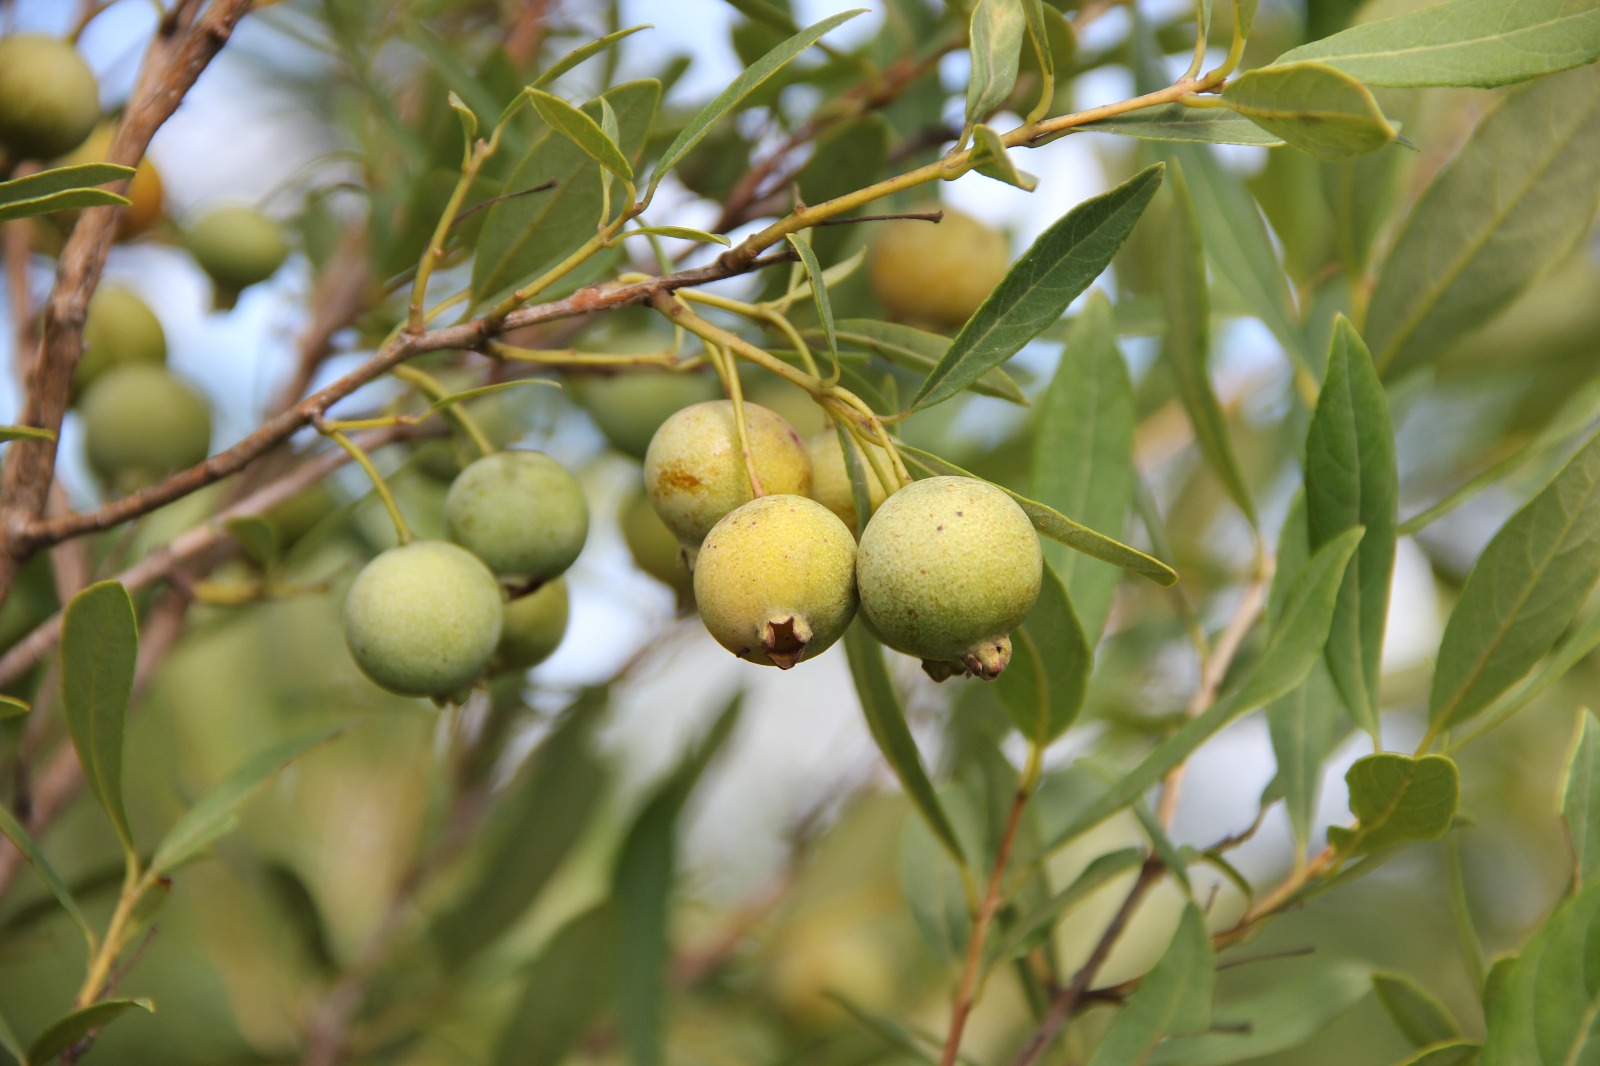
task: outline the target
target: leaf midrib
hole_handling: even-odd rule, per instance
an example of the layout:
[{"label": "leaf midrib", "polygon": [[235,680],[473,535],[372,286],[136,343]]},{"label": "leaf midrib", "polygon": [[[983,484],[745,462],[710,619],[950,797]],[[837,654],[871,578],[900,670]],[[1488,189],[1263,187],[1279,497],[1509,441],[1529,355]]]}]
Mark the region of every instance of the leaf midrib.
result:
[{"label": "leaf midrib", "polygon": [[1544,29],[1558,26],[1569,21],[1596,17],[1600,12],[1589,10],[1562,16],[1552,20],[1521,28],[1512,33],[1455,40],[1435,45],[1425,45],[1402,49],[1312,56],[1290,62],[1317,61],[1333,64],[1355,60],[1377,59],[1400,57],[1414,57],[1431,53],[1467,48],[1486,43],[1507,44],[1519,35],[1537,33]]}]

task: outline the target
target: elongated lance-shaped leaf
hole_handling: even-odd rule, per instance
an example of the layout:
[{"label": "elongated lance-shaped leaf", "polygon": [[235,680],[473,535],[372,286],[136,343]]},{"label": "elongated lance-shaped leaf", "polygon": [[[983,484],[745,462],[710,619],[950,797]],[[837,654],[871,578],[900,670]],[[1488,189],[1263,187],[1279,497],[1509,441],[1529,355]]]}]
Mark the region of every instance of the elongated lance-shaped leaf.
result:
[{"label": "elongated lance-shaped leaf", "polygon": [[[840,319],[836,325],[841,344],[879,355],[894,365],[926,374],[936,366],[950,348],[950,338],[901,324],[865,319]],[[996,366],[971,385],[972,392],[1007,400],[1025,407],[1029,400],[1014,379],[1001,368]]]},{"label": "elongated lance-shaped leaf", "polygon": [[1398,1066],[1473,1066],[1479,1061],[1480,1045],[1466,1040],[1456,1040],[1419,1050],[1415,1055],[1398,1064]]},{"label": "elongated lance-shaped leaf", "polygon": [[1415,1048],[1424,1048],[1460,1037],[1460,1028],[1440,1001],[1408,975],[1389,972],[1375,972],[1373,976],[1373,986],[1378,1000],[1407,1041]]},{"label": "elongated lance-shaped leaf", "polygon": [[4,1015],[0,1012],[0,1047],[12,1055],[20,1066],[31,1066],[28,1056],[24,1047],[14,1029]]},{"label": "elongated lance-shaped leaf", "polygon": [[1219,730],[1245,712],[1283,696],[1303,682],[1322,653],[1344,571],[1359,542],[1361,530],[1347,531],[1314,553],[1299,574],[1288,597],[1278,626],[1269,636],[1258,660],[1239,686],[1188,721],[1103,794],[1089,804],[1058,831],[1048,846],[1050,851],[1060,847],[1136,801]]},{"label": "elongated lance-shaped leaf", "polygon": [[156,1008],[150,1000],[142,998],[133,999],[119,998],[102,1000],[58,1019],[37,1036],[28,1050],[28,1060],[39,1066],[50,1062],[76,1044],[91,1032],[101,1029],[130,1010],[139,1009],[152,1014]]},{"label": "elongated lance-shaped leaf", "polygon": [[97,942],[96,936],[65,882],[50,863],[26,829],[12,814],[6,805],[0,803],[0,834],[6,837],[45,883],[51,893],[83,935],[92,952]]},{"label": "elongated lance-shaped leaf", "polygon": [[1199,224],[1182,167],[1175,165],[1170,185],[1173,207],[1168,228],[1161,283],[1163,301],[1167,311],[1168,327],[1162,351],[1194,430],[1196,443],[1228,493],[1253,526],[1257,522],[1254,504],[1230,440],[1225,418],[1211,384],[1209,373],[1210,312],[1206,282],[1206,269]]},{"label": "elongated lance-shaped leaf", "polygon": [[1335,66],[1363,82],[1380,86],[1413,87],[1437,85],[1490,87],[1507,84],[1588,64],[1600,57],[1600,9],[1590,0],[1450,0],[1385,19],[1360,25],[1295,48],[1279,58],[1278,63],[1313,60]]},{"label": "elongated lance-shaped leaf", "polygon": [[85,189],[132,177],[134,168],[116,164],[93,162],[53,168],[25,176],[0,182],[0,206],[41,199],[60,193]]},{"label": "elongated lance-shaped leaf", "polygon": [[1111,133],[1143,140],[1235,144],[1271,147],[1284,145],[1284,140],[1244,117],[1223,108],[1197,108],[1176,104],[1164,104],[1085,124],[1068,131],[1072,133],[1096,132]]},{"label": "elongated lance-shaped leaf", "polygon": [[970,29],[971,74],[968,82],[966,106],[966,124],[970,126],[981,121],[1009,97],[1017,79],[1021,48],[1028,23],[1020,0],[979,0],[972,10]]},{"label": "elongated lance-shaped leaf", "polygon": [[1159,1045],[1146,1061],[1149,1066],[1228,1066],[1291,1050],[1308,1043],[1340,1015],[1371,993],[1370,967],[1352,962],[1330,960],[1320,967],[1306,971],[1302,975],[1269,982],[1261,991],[1219,1007],[1216,1019],[1217,1031],[1197,1036],[1172,1038]]},{"label": "elongated lance-shaped leaf", "polygon": [[1487,1033],[1479,1063],[1483,1066],[1568,1066],[1592,1061],[1600,1045],[1593,1022],[1600,1013],[1600,972],[1591,964],[1600,948],[1600,882],[1586,886],[1560,906],[1524,948],[1507,973],[1499,992],[1489,1001]]},{"label": "elongated lance-shaped leaf", "polygon": [[1145,862],[1145,854],[1141,848],[1125,848],[1097,856],[1068,886],[1055,894],[1038,909],[1024,914],[1003,939],[991,942],[989,954],[995,960],[1020,958],[1045,938],[1060,918],[1092,895],[1097,889]]},{"label": "elongated lance-shaped leaf", "polygon": [[[1088,527],[1121,533],[1134,490],[1133,444],[1136,415],[1132,381],[1117,345],[1111,304],[1103,292],[1092,291],[1082,313],[1073,321],[1059,364],[1035,412],[1032,493],[1039,501],[1065,514],[1075,514]],[[1057,542],[1043,544],[1045,557],[1064,580],[1087,639],[1097,645],[1120,574],[1115,567],[1087,558]]]},{"label": "elongated lance-shaped leaf", "polygon": [[826,18],[790,37],[745,69],[686,125],[668,146],[653,170],[650,181],[651,189],[702,140],[716,123],[733,110],[746,97],[804,51],[837,26],[863,13],[867,9],[853,9]]},{"label": "elongated lance-shaped leaf", "polygon": [[1322,778],[1322,766],[1332,754],[1339,740],[1348,732],[1348,720],[1342,712],[1342,703],[1323,663],[1314,664],[1305,682],[1270,704],[1266,712],[1277,772],[1263,795],[1263,805],[1276,797],[1282,797],[1295,840],[1302,851],[1310,845]]},{"label": "elongated lance-shaped leaf", "polygon": [[1315,549],[1354,525],[1367,530],[1342,587],[1326,651],[1329,672],[1356,724],[1377,736],[1379,673],[1394,561],[1398,518],[1398,466],[1386,395],[1363,341],[1342,315],[1335,324],[1327,370],[1307,435],[1305,481],[1309,546]]},{"label": "elongated lance-shaped leaf", "polygon": [[1485,548],[1470,573],[1441,640],[1429,700],[1430,730],[1436,733],[1470,719],[1536,665],[1559,638],[1600,577],[1600,436],[1597,432],[1573,455],[1552,480],[1504,525]]},{"label": "elongated lance-shaped leaf", "polygon": [[1221,95],[1225,104],[1296,148],[1322,160],[1330,161],[1375,151],[1394,139],[1395,132],[1367,87],[1341,71],[1319,63],[1305,62],[1254,69],[1229,82]]},{"label": "elongated lance-shaped leaf", "polygon": [[853,679],[870,732],[885,760],[929,828],[959,866],[966,867],[966,859],[954,829],[940,802],[924,767],[884,661],[883,649],[859,620],[847,629],[843,639]]},{"label": "elongated lance-shaped leaf", "polygon": [[1561,812],[1566,824],[1573,860],[1573,885],[1586,885],[1593,882],[1596,870],[1600,870],[1600,723],[1589,709],[1579,709],[1579,722],[1572,753],[1567,763],[1561,798]]},{"label": "elongated lance-shaped leaf", "polygon": [[66,609],[63,626],[61,696],[69,732],[91,791],[106,812],[127,855],[135,854],[122,793],[122,769],[124,724],[134,680],[138,648],[138,629],[133,604],[124,586],[108,580],[91,586],[75,597]]},{"label": "elongated lance-shaped leaf", "polygon": [[32,708],[28,703],[15,697],[0,694],[0,721],[28,714]]},{"label": "elongated lance-shaped leaf", "polygon": [[1543,79],[1507,95],[1421,196],[1381,267],[1363,330],[1381,374],[1389,380],[1434,362],[1454,344],[1502,311],[1547,267],[1579,241],[1600,202],[1600,64]]},{"label": "elongated lance-shaped leaf", "polygon": [[908,408],[913,410],[937,404],[960,393],[988,371],[1004,362],[1060,317],[1070,303],[1106,268],[1159,187],[1164,167],[1156,163],[1105,194],[1083,201],[1041,234],[958,333],[939,365],[927,377]]},{"label": "elongated lance-shaped leaf", "polygon": [[609,48],[623,39],[642,30],[652,28],[649,24],[645,24],[617,30],[588,43],[572,51],[543,71],[531,84],[531,88],[543,88],[560,76],[595,55]]},{"label": "elongated lance-shaped leaf", "polygon": [[535,110],[548,126],[560,133],[601,166],[625,181],[632,181],[633,169],[620,147],[609,137],[595,119],[557,96],[530,87],[528,93]]},{"label": "elongated lance-shaped leaf", "polygon": [[[1068,518],[1046,505],[1023,496],[1001,485],[995,485],[1015,500],[1039,532],[1078,551],[1149,578],[1163,587],[1177,583],[1178,573],[1155,558]],[[934,455],[900,443],[898,449],[906,461],[930,476],[944,475],[970,477],[975,475]]]},{"label": "elongated lance-shaped leaf", "polygon": [[557,1066],[568,1059],[596,1017],[612,999],[617,976],[619,920],[615,905],[607,901],[579,914],[555,932],[527,968],[523,992],[498,1043],[498,1051],[491,1061],[497,1066]]},{"label": "elongated lance-shaped leaf", "polygon": [[1093,663],[1093,655],[1061,578],[1047,562],[1038,599],[1024,624],[1013,636],[1013,661],[994,683],[1015,725],[1028,742],[1043,748],[1061,735],[1076,719],[1081,709]]},{"label": "elongated lance-shaped leaf", "polygon": [[0,426],[0,442],[23,439],[48,441],[55,440],[56,436],[52,431],[39,427],[11,425]]},{"label": "elongated lance-shaped leaf", "polygon": [[824,271],[808,241],[801,234],[789,234],[786,239],[798,256],[808,278],[833,367],[837,370],[839,361],[838,342],[828,289],[823,277]]},{"label": "elongated lance-shaped leaf", "polygon": [[1192,902],[1186,905],[1174,936],[1159,962],[1140,982],[1136,991],[1119,1012],[1089,1062],[1089,1066],[1118,1066],[1145,1061],[1155,1045],[1170,1033],[1184,1035],[1207,1031],[1212,1023],[1212,1000],[1216,961],[1209,934],[1198,907]]},{"label": "elongated lance-shaped leaf", "polygon": [[78,210],[91,207],[125,205],[131,202],[126,197],[106,190],[90,188],[69,190],[31,199],[14,201],[0,206],[0,222],[8,221],[57,211]]}]

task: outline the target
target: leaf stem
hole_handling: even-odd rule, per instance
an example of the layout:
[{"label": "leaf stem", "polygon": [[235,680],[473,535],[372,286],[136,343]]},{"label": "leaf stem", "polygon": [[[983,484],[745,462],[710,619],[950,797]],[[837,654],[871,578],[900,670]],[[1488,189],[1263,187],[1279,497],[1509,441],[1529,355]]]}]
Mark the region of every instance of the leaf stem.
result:
[{"label": "leaf stem", "polygon": [[[483,457],[492,454],[497,450],[477,422],[462,403],[451,403],[443,408],[442,413],[467,437]],[[393,376],[416,386],[436,401],[441,400],[450,395],[450,390],[431,375],[411,365],[401,364],[391,371]]]},{"label": "leaf stem", "polygon": [[413,541],[414,537],[386,481],[366,453],[340,430],[328,428],[324,422],[319,428],[351,457],[366,472],[385,507],[395,528],[399,545],[404,545]]}]

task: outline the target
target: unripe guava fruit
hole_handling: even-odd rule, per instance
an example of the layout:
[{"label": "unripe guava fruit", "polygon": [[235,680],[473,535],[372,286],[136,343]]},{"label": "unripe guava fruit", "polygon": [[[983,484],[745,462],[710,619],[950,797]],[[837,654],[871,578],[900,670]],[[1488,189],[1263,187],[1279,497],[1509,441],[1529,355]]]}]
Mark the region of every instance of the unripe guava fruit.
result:
[{"label": "unripe guava fruit", "polygon": [[167,343],[161,322],[145,302],[131,290],[115,284],[108,284],[97,289],[89,301],[83,333],[83,351],[74,373],[73,389],[83,389],[113,367],[129,365],[163,366],[167,359]]},{"label": "unripe guava fruit", "polygon": [[624,540],[635,563],[642,571],[671,588],[676,593],[680,608],[693,604],[693,577],[686,563],[678,539],[657,514],[646,494],[636,490],[626,498],[619,510],[618,523]]},{"label": "unripe guava fruit", "polygon": [[495,651],[502,632],[503,605],[499,585],[486,566],[468,550],[443,541],[418,541],[382,552],[362,569],[348,591],[343,610],[343,626],[349,651],[362,671],[380,686],[403,695],[446,696],[461,690],[480,674]]},{"label": "unripe guava fruit", "polygon": [[86,139],[100,119],[99,90],[92,72],[71,42],[43,35],[20,34],[0,39],[0,142],[15,159],[47,160],[71,151]]},{"label": "unripe guava fruit", "polygon": [[1006,274],[1010,264],[1010,250],[1004,235],[966,214],[945,207],[939,224],[912,219],[877,224],[869,249],[868,275],[871,288],[893,318],[952,328],[961,327]]},{"label": "unripe guava fruit", "polygon": [[712,637],[735,655],[754,663],[788,669],[803,659],[813,658],[839,639],[855,614],[856,602],[854,571],[856,547],[848,528],[827,508],[804,496],[780,494],[762,497],[737,508],[718,521],[703,540],[694,569],[695,596],[700,615]]},{"label": "unripe guava fruit", "polygon": [[[134,173],[123,192],[130,202],[119,215],[117,234],[118,240],[129,240],[147,231],[161,215],[164,201],[164,186],[159,174],[151,161],[146,156],[137,162]],[[107,161],[115,128],[109,123],[101,123],[80,146],[59,160],[54,165],[67,166]],[[75,221],[76,211],[69,215]]]},{"label": "unripe guava fruit", "polygon": [[908,485],[888,498],[865,527],[857,555],[857,580],[862,612],[873,632],[890,648],[923,658],[926,671],[938,681],[960,672],[992,680],[1007,666],[1011,652],[1010,634],[1029,614],[1040,590],[1043,557],[1032,524],[1021,509],[1005,492],[981,480],[962,477],[934,477]]},{"label": "unripe guava fruit", "polygon": [[270,278],[286,260],[289,247],[280,224],[253,208],[241,205],[225,205],[211,210],[188,227],[184,235],[184,243],[196,261],[215,284],[217,307],[230,307],[244,288]]},{"label": "unripe guava fruit", "polygon": [[569,593],[564,579],[557,578],[541,585],[537,590],[509,601],[504,606],[502,631],[495,658],[496,668],[503,670],[524,670],[543,662],[558,648],[566,632],[570,612]]},{"label": "unripe guava fruit", "polygon": [[588,532],[588,508],[581,486],[570,472],[543,452],[510,450],[487,455],[470,464],[452,483],[445,500],[445,519],[450,538],[479,557],[495,574],[542,582],[563,573],[579,555]]},{"label": "unripe guava fruit", "polygon": [[125,494],[153,484],[168,475],[204,460],[210,448],[211,422],[208,405],[201,395],[161,366],[136,364],[113,367],[98,378],[85,392],[80,405],[87,457],[90,467],[114,491]]},{"label": "unripe guava fruit", "polygon": [[670,371],[652,367],[642,367],[607,374],[569,375],[568,381],[573,398],[589,415],[606,440],[618,451],[637,459],[643,459],[653,434],[672,414],[690,405],[713,400],[722,393],[716,375],[700,372]]},{"label": "unripe guava fruit", "polygon": [[[857,537],[863,524],[858,516],[852,482],[836,430],[829,429],[808,439],[807,446],[813,469],[812,498],[826,507],[841,519]],[[852,438],[851,447],[865,474],[871,511],[875,512],[888,496],[881,480],[873,471],[866,454]],[[871,445],[872,457],[885,465],[889,458],[877,445]]]},{"label": "unripe guava fruit", "polygon": [[[651,440],[645,459],[645,478],[650,500],[664,522],[684,544],[695,547],[724,515],[755,497],[736,430],[731,400],[704,402],[682,409],[664,422]],[[811,463],[802,439],[777,413],[748,402],[744,407],[749,446],[763,494],[809,495],[812,481]]]}]

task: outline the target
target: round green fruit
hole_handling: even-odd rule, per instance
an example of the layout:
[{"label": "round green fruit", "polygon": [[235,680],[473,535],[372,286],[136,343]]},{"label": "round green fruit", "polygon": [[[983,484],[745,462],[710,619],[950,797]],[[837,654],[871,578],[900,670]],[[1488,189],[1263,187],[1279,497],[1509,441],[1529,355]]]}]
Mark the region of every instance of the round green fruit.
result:
[{"label": "round green fruit", "polygon": [[[695,547],[724,515],[755,497],[738,439],[731,400],[699,403],[681,410],[665,421],[652,438],[645,459],[645,480],[650,499],[665,524],[684,544]],[[802,438],[777,413],[747,402],[744,407],[748,441],[763,494],[809,495],[812,482],[811,464]]]},{"label": "round green fruit", "polygon": [[558,648],[566,632],[570,611],[568,588],[563,578],[557,578],[543,584],[533,592],[509,601],[504,606],[502,631],[496,655],[496,666],[503,670],[524,670],[542,663]]},{"label": "round green fruit", "polygon": [[892,317],[949,328],[961,327],[1004,277],[1010,265],[1010,250],[1005,236],[966,214],[944,207],[942,221],[936,224],[913,219],[885,223],[877,228],[869,251],[868,274],[870,286]]},{"label": "round green fruit", "polygon": [[923,658],[926,671],[937,680],[962,672],[992,680],[1006,667],[1011,655],[1010,633],[1029,615],[1040,590],[1043,559],[1035,532],[1026,514],[1005,492],[986,482],[966,477],[935,477],[913,483],[890,496],[865,527],[857,554],[857,580],[863,614],[873,631],[890,648]]},{"label": "round green fruit", "polygon": [[[862,525],[858,515],[852,481],[836,431],[829,429],[808,439],[807,446],[813,469],[812,498],[826,507],[842,520],[853,534],[858,536]],[[852,438],[851,447],[864,473],[869,496],[870,510],[868,519],[889,496],[881,480],[874,472],[866,453]],[[872,459],[887,465],[888,457],[874,444]]]},{"label": "round green fruit", "polygon": [[571,473],[544,453],[512,449],[483,457],[469,465],[452,483],[445,500],[445,519],[450,538],[479,557],[495,574],[542,582],[565,572],[581,551],[588,532],[588,508],[581,486]]},{"label": "round green fruit", "polygon": [[101,117],[98,89],[93,72],[70,42],[45,35],[20,34],[0,39],[0,142],[15,159],[49,160],[73,150],[87,138]]},{"label": "round green fruit", "polygon": [[382,687],[404,695],[444,697],[460,691],[481,673],[496,649],[502,633],[503,606],[499,585],[485,565],[473,554],[448,542],[418,541],[382,552],[362,569],[349,590],[343,607],[343,626],[347,644],[356,663],[367,676]]},{"label": "round green fruit", "polygon": [[134,492],[205,459],[210,448],[211,420],[207,403],[195,390],[160,366],[135,364],[113,367],[98,378],[85,392],[80,405],[87,458],[91,468],[114,492]]},{"label": "round green fruit", "polygon": [[281,225],[254,208],[240,205],[228,205],[213,209],[193,223],[184,234],[184,243],[196,261],[216,285],[218,306],[228,307],[244,288],[270,278],[286,260],[289,248]]},{"label": "round green fruit", "polygon": [[145,302],[132,291],[119,285],[111,284],[99,287],[89,301],[83,333],[83,351],[74,373],[74,389],[85,388],[113,367],[137,364],[163,366],[167,360],[167,343],[161,322]]},{"label": "round green fruit", "polygon": [[685,561],[679,541],[657,514],[648,497],[640,490],[629,495],[620,508],[618,519],[620,530],[634,562],[641,570],[674,590],[680,606],[684,608],[693,603],[694,591],[693,577]]},{"label": "round green fruit", "polygon": [[570,375],[568,380],[574,399],[589,415],[606,440],[618,451],[638,459],[644,459],[650,440],[658,428],[674,413],[690,405],[715,399],[721,391],[715,375],[698,372],[682,372],[646,367],[605,375]]},{"label": "round green fruit", "polygon": [[694,568],[695,601],[708,631],[723,646],[744,660],[785,669],[820,653],[840,639],[856,611],[855,570],[856,542],[848,529],[829,509],[806,497],[782,494],[761,497],[728,513],[706,535]]}]

